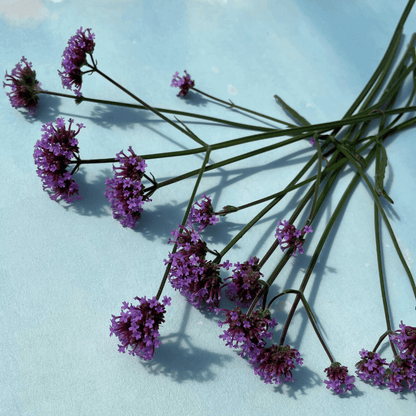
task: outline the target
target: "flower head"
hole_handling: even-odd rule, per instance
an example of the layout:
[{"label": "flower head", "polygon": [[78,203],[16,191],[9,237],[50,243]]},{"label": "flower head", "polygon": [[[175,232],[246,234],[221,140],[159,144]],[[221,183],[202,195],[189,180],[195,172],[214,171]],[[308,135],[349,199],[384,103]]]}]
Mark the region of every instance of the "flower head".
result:
[{"label": "flower head", "polygon": [[219,310],[225,313],[225,321],[220,321],[218,326],[228,325],[228,329],[224,330],[220,338],[223,339],[230,348],[242,348],[241,356],[247,355],[253,359],[260,351],[259,348],[265,347],[265,339],[271,339],[272,335],[269,330],[277,325],[276,319],[270,317],[270,310],[256,310],[249,316],[241,311],[238,306],[232,310],[223,309]]},{"label": "flower head", "polygon": [[274,344],[270,347],[266,348],[261,348],[258,354],[251,361],[254,369],[254,373],[261,376],[266,384],[274,383],[278,385],[282,384],[282,382],[293,382],[292,370],[296,368],[294,364],[303,365],[303,360],[297,350],[292,348],[288,345],[284,346],[278,346]]},{"label": "flower head", "polygon": [[81,26],[81,28],[77,30],[76,34],[69,39],[68,45],[64,51],[63,56],[62,66],[65,70],[58,72],[61,78],[63,87],[72,90],[74,87],[74,91],[77,96],[81,96],[80,90],[82,85],[82,72],[80,68],[87,63],[86,58],[86,54],[91,54],[94,50],[95,44],[94,42],[95,34],[91,33],[91,29],[87,29],[83,31]]},{"label": "flower head", "polygon": [[3,81],[3,89],[7,86],[11,88],[11,92],[5,94],[10,98],[11,107],[18,108],[26,108],[29,110],[29,114],[33,115],[35,112],[39,98],[38,94],[40,90],[41,83],[38,82],[36,78],[36,72],[30,68],[32,68],[32,63],[27,61],[27,59],[23,56],[20,62],[16,64],[10,75],[6,71],[5,80],[11,83],[7,84]]},{"label": "flower head", "polygon": [[314,232],[310,226],[306,226],[301,230],[297,230],[294,225],[285,220],[283,222],[280,220],[277,227],[275,236],[278,239],[281,250],[283,251],[289,248],[294,248],[292,255],[295,255],[297,250],[301,255],[303,252],[304,234],[310,233]]},{"label": "flower head", "polygon": [[310,145],[312,146],[316,145],[316,141],[314,137],[311,137],[309,140]]},{"label": "flower head", "polygon": [[200,265],[204,261],[207,251],[206,243],[202,241],[197,231],[188,227],[180,226],[171,232],[173,239],[169,239],[168,243],[175,243],[177,247],[176,253],[169,253],[169,258],[165,260],[165,264],[171,264],[169,275],[169,280],[175,290],[178,290],[182,293],[187,290],[192,282],[198,279],[203,270]]},{"label": "flower head", "polygon": [[207,310],[212,311],[214,307],[218,307],[221,296],[222,279],[221,279],[220,274],[221,264],[216,264],[211,261],[204,260],[199,262],[197,267],[198,271],[191,280],[185,289],[182,289],[181,292],[194,307],[199,308],[206,305]]},{"label": "flower head", "polygon": [[400,357],[396,357],[390,364],[389,367],[385,372],[385,384],[389,387],[391,391],[395,393],[403,391],[404,387],[407,386],[410,391],[416,391],[416,359],[410,355],[408,355],[405,360]]},{"label": "flower head", "polygon": [[384,382],[385,370],[384,366],[387,366],[386,360],[381,358],[380,355],[374,352],[362,349],[360,352],[360,355],[363,359],[356,364],[357,369],[356,373],[361,380],[366,382],[370,382],[375,385],[379,386],[385,384]]},{"label": "flower head", "polygon": [[175,73],[172,80],[171,87],[176,87],[180,88],[180,92],[176,95],[179,96],[185,97],[187,94],[190,88],[194,87],[195,83],[191,78],[185,69],[184,73],[186,74],[181,78],[178,72],[175,72]]},{"label": "flower head", "polygon": [[112,316],[110,328],[110,337],[114,334],[118,337],[121,343],[118,346],[120,352],[125,353],[130,347],[129,354],[139,356],[145,360],[152,360],[154,353],[156,347],[157,349],[162,342],[158,339],[160,335],[158,331],[160,324],[164,323],[165,306],[170,304],[171,299],[165,296],[161,304],[155,297],[147,300],[146,297],[141,298],[135,297],[141,304],[137,306],[123,302],[120,316]]},{"label": "flower head", "polygon": [[105,182],[107,186],[105,192],[105,197],[110,201],[113,213],[113,216],[116,220],[121,218],[120,223],[125,227],[134,228],[138,219],[140,218],[144,202],[150,201],[149,197],[143,194],[144,189],[141,180],[144,175],[146,165],[145,160],[135,154],[131,147],[127,150],[131,153],[131,157],[126,155],[122,151],[116,155],[116,159],[120,162],[120,167],[113,166],[114,175],[113,179],[107,178]]},{"label": "flower head", "polygon": [[416,328],[414,327],[404,325],[401,321],[400,330],[395,331],[395,333],[390,335],[390,339],[398,348],[400,352],[402,359],[406,359],[406,356],[411,356],[416,359]]},{"label": "flower head", "polygon": [[67,168],[72,157],[79,154],[78,141],[75,137],[84,126],[83,124],[77,124],[78,130],[76,131],[71,129],[74,119],[69,119],[69,125],[67,129],[63,118],[57,118],[54,127],[52,121],[42,126],[43,136],[36,142],[34,154],[34,159],[37,166],[37,174],[42,179],[44,191],[49,188],[55,193],[49,196],[51,199],[57,201],[59,197],[69,203],[74,201],[74,194],[76,199],[82,199],[78,194],[78,185],[73,181],[71,173],[67,172]]},{"label": "flower head", "polygon": [[325,380],[324,383],[326,384],[328,389],[332,389],[336,394],[340,395],[346,393],[354,388],[354,376],[348,375],[348,368],[344,366],[341,366],[339,362],[335,362],[329,367],[324,370],[326,373],[329,380]]},{"label": "flower head", "polygon": [[250,260],[240,264],[239,262],[234,265],[233,275],[225,280],[231,279],[231,281],[228,285],[228,290],[226,293],[230,300],[237,302],[237,304],[243,307],[248,307],[261,289],[261,283],[259,283],[259,279],[263,276],[258,266],[259,259],[256,257],[251,257]]},{"label": "flower head", "polygon": [[200,224],[198,231],[200,232],[204,229],[209,225],[214,225],[220,220],[215,214],[211,202],[211,198],[203,194],[200,202],[196,202],[192,205],[189,216],[189,224]]}]

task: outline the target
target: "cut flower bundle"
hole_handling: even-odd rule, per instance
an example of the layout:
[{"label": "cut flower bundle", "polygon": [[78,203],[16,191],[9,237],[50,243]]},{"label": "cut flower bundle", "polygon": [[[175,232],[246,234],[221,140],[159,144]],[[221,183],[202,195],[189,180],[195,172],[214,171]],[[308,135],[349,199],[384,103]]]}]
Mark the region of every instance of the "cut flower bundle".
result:
[{"label": "cut flower bundle", "polygon": [[[293,371],[304,363],[300,352],[284,341],[300,301],[330,363],[324,370],[326,387],[340,396],[354,389],[355,378],[331,353],[318,327],[315,316],[305,296],[305,291],[321,252],[348,198],[359,180],[364,181],[374,200],[375,245],[386,326],[372,351],[363,348],[357,355],[356,373],[361,380],[379,386],[386,386],[393,392],[416,391],[416,327],[401,322],[398,331],[392,327],[381,248],[380,225],[382,219],[387,228],[416,300],[416,285],[395,237],[381,200],[394,203],[383,187],[388,155],[384,143],[391,136],[416,124],[416,116],[398,123],[405,113],[415,114],[416,108],[412,104],[416,91],[416,33],[412,37],[404,55],[390,76],[394,60],[397,56],[404,24],[416,0],[409,0],[382,61],[362,92],[341,120],[312,125],[275,94],[275,99],[297,124],[288,123],[219,99],[199,90],[187,72],[182,76],[175,71],[170,87],[179,88],[178,98],[185,99],[190,92],[203,95],[214,101],[285,126],[284,129],[244,124],[197,114],[152,107],[100,70],[93,56],[96,39],[92,29],[79,29],[69,40],[63,54],[62,71],[58,71],[63,87],[72,91],[74,95],[53,92],[42,89],[30,62],[24,57],[6,77],[5,87],[12,88],[7,94],[13,108],[25,108],[33,116],[43,94],[56,95],[74,100],[77,104],[92,102],[150,111],[197,144],[192,149],[148,155],[138,154],[131,147],[107,159],[82,159],[82,124],[60,118],[42,125],[42,138],[36,142],[33,157],[44,188],[52,200],[72,203],[81,197],[75,176],[81,165],[97,163],[113,163],[114,176],[106,180],[105,196],[108,200],[114,217],[124,228],[140,227],[140,215],[159,189],[192,177],[197,177],[182,221],[166,240],[172,249],[164,261],[166,269],[156,295],[151,298],[135,297],[137,304],[123,302],[119,315],[112,315],[109,334],[118,338],[120,352],[138,356],[146,361],[151,360],[160,344],[160,328],[165,320],[166,308],[172,299],[162,294],[167,281],[194,307],[222,316],[220,337],[228,347],[239,350],[239,355],[250,363],[254,372],[267,383],[280,384],[294,380]],[[218,208],[210,195],[204,194],[195,202],[202,178],[206,172],[300,141],[305,142],[305,154],[314,148],[313,155],[285,189],[241,205],[237,195],[229,194],[233,204]],[[232,263],[224,257],[245,234],[287,195],[300,187],[307,189],[304,196],[289,218],[278,220],[272,244],[265,254]],[[264,202],[268,203],[220,251],[212,250],[203,238],[207,227],[220,227],[222,218]],[[256,131],[256,134],[214,144],[206,143],[181,121],[169,118],[166,114],[197,118],[223,126]],[[269,291],[288,261],[303,254],[305,245],[313,237],[318,242],[299,288],[289,288],[270,299]],[[148,172],[152,159],[184,157],[198,153],[205,155],[200,168],[161,182]],[[134,99],[139,104],[128,104],[85,97],[81,92],[85,73],[100,75]],[[321,235],[314,231],[314,222],[344,167],[352,167],[355,173]],[[279,342],[275,342],[272,330],[279,324],[272,315],[272,304],[287,295],[295,295],[295,299],[283,326]],[[259,143],[256,150],[216,163],[208,164],[212,152],[250,142]],[[404,107],[394,108],[408,76],[412,77],[413,89]],[[390,344],[393,358],[390,363],[377,352],[384,341]],[[221,308],[221,301],[225,296],[236,305],[231,309]],[[367,167],[375,160],[374,185],[369,178]],[[276,261],[272,273],[265,278],[264,265]],[[376,135],[368,132],[371,121],[379,122]],[[275,138],[274,145],[260,146],[262,140]],[[314,176],[300,180],[312,168],[316,172]],[[308,218],[302,223],[295,224],[301,215]]]}]

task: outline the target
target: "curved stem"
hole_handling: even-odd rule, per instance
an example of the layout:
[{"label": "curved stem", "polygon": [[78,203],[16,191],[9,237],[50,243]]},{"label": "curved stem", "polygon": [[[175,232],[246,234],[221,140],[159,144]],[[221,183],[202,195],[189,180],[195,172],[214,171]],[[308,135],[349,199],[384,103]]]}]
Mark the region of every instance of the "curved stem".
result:
[{"label": "curved stem", "polygon": [[289,289],[284,291],[273,298],[268,304],[267,309],[270,309],[271,304],[278,298],[284,295],[288,294],[295,293],[299,296],[303,303],[308,317],[317,336],[322,346],[329,358],[332,364],[334,360],[320,333],[318,328],[316,324],[316,320],[309,305],[304,296],[299,290]]}]

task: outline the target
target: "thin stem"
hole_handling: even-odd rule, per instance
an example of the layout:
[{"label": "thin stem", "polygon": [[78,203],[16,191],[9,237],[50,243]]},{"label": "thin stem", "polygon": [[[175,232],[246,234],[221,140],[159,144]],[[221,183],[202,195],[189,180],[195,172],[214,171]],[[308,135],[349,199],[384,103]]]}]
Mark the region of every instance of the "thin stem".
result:
[{"label": "thin stem", "polygon": [[[379,275],[380,286],[384,311],[386,322],[387,329],[388,333],[392,333],[388,307],[385,286],[383,270],[381,250],[380,228],[379,219],[379,211],[377,206],[374,202],[374,220],[375,232],[376,246],[377,260]],[[392,344],[390,343],[394,354],[395,350]]]},{"label": "thin stem", "polygon": [[[248,124],[234,122],[218,118],[192,113],[174,110],[156,107],[152,108],[156,110],[161,113],[173,114],[183,116],[190,117],[227,125],[238,128],[247,130],[262,131],[266,132],[276,130],[271,128],[256,126]],[[84,96],[78,97],[76,95],[72,95],[42,90],[38,92],[40,94],[53,95],[73,99],[79,103],[83,101],[96,103],[100,104],[118,106],[142,110],[150,110],[146,107],[141,105],[131,104],[107,100],[102,100],[93,98],[89,98]]]},{"label": "thin stem", "polygon": [[196,141],[201,145],[205,147],[206,143],[198,139],[192,134],[191,134],[185,129],[179,126],[165,116],[161,113],[146,103],[138,97],[129,91],[111,78],[97,68],[95,64],[93,66],[86,64],[96,72],[112,83],[124,92],[137,101],[145,107],[180,131],[192,139]]},{"label": "thin stem", "polygon": [[321,180],[322,159],[322,155],[320,146],[319,141],[317,137],[315,137],[315,141],[317,150],[318,158],[318,169],[316,177],[314,196],[311,209],[309,216],[307,220],[307,224],[311,225],[310,224],[314,215],[316,207],[316,203],[318,196],[319,187]]},{"label": "thin stem", "polygon": [[389,221],[379,200],[379,195],[377,194],[367,176],[355,159],[347,152],[343,152],[344,154],[354,166],[359,174],[365,182],[373,197],[373,199],[385,222],[394,245],[397,253],[407,274],[415,298],[416,300],[416,286],[413,277],[400,249]]},{"label": "thin stem", "polygon": [[75,164],[79,165],[86,164],[90,164],[109,163],[114,163],[118,162],[118,160],[114,158],[108,158],[104,159],[95,159],[71,160],[67,163],[70,164]]},{"label": "thin stem", "polygon": [[[210,145],[208,146],[205,157],[195,184],[186,210],[184,216],[183,220],[181,225],[184,226],[186,224],[190,210],[193,204],[194,199],[205,169],[206,165],[208,162],[211,151]],[[163,291],[164,286],[167,280],[171,266],[170,262],[166,268],[166,269],[156,296],[157,299],[159,299]],[[176,242],[172,250],[173,255],[176,251],[177,245]],[[180,228],[180,233],[182,230]]]},{"label": "thin stem", "polygon": [[[322,235],[314,252],[304,277],[298,290],[303,294],[321,251],[332,228],[336,221],[339,214],[352,190],[358,181],[360,176],[357,172],[342,196],[335,209]],[[300,300],[300,296],[297,296],[290,311],[283,329],[280,341],[280,345],[283,345],[288,329],[297,307]],[[367,157],[368,160],[375,154],[374,147]]]},{"label": "thin stem", "polygon": [[270,309],[272,303],[278,298],[286,294],[295,293],[299,296],[303,303],[308,317],[317,336],[322,346],[329,358],[332,364],[334,360],[322,337],[316,324],[316,321],[311,309],[302,292],[293,289],[289,289],[284,291],[273,298],[268,304],[267,309]]},{"label": "thin stem", "polygon": [[248,109],[234,104],[231,100],[228,102],[215,97],[203,92],[200,90],[194,87],[191,88],[191,89],[211,99],[226,105],[232,108],[236,108],[240,110],[244,111],[248,113],[253,114],[278,123],[283,124],[290,127],[296,127],[296,126],[290,123],[285,122],[275,118],[259,113]]}]

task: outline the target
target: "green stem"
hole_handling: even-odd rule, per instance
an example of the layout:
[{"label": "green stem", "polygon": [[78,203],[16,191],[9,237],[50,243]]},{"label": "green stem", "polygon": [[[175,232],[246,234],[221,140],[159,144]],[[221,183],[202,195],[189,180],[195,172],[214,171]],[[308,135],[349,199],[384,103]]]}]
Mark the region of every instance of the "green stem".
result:
[{"label": "green stem", "polygon": [[[389,313],[387,301],[387,297],[385,287],[382,261],[381,248],[380,230],[379,217],[379,211],[376,204],[374,202],[374,210],[375,232],[376,246],[377,260],[379,275],[379,279],[383,305],[385,315],[387,330],[388,333],[392,333]],[[394,355],[395,350],[391,342],[390,344]]]},{"label": "green stem", "polygon": [[114,158],[109,158],[105,159],[93,159],[75,160],[71,160],[67,163],[70,164],[76,164],[80,166],[80,165],[85,164],[90,164],[109,163],[114,163],[118,162],[118,160]]},{"label": "green stem", "polygon": [[196,141],[206,149],[206,143],[198,139],[192,134],[191,134],[185,129],[179,126],[165,116],[161,113],[146,103],[138,97],[129,91],[111,78],[97,68],[95,62],[93,66],[87,64],[88,68],[89,67],[95,72],[96,72],[116,86],[135,100],[137,101],[149,110],[164,120],[187,136]]},{"label": "green stem", "polygon": [[203,92],[200,90],[194,87],[190,88],[204,96],[233,108],[235,108],[260,117],[291,127],[296,127],[296,126],[290,123],[285,122],[275,118],[262,114],[234,104],[231,100],[228,102],[215,97]]},{"label": "green stem", "polygon": [[268,304],[267,309],[270,309],[272,303],[277,299],[282,296],[287,294],[294,293],[298,295],[302,301],[304,305],[306,312],[314,330],[322,346],[329,358],[332,364],[334,360],[322,337],[316,324],[316,321],[314,317],[311,309],[302,292],[293,289],[284,290],[284,291],[273,298]]},{"label": "green stem", "polygon": [[[227,120],[186,112],[162,108],[152,107],[156,110],[161,113],[173,114],[183,116],[190,117],[227,125],[238,128],[247,130],[262,131],[266,132],[276,130],[274,129],[265,127],[261,127],[247,124],[234,122]],[[140,105],[124,103],[113,101],[107,100],[103,100],[92,98],[88,98],[84,96],[78,97],[76,95],[72,95],[60,93],[41,90],[39,94],[53,95],[73,99],[76,101],[80,102],[84,101],[107,105],[119,106],[124,107],[142,110],[148,110],[148,108],[144,106]]]},{"label": "green stem", "polygon": [[[302,294],[305,289],[321,251],[337,218],[347,199],[359,179],[360,175],[356,173],[344,193],[337,205],[317,245],[299,289]],[[297,296],[290,311],[283,329],[280,341],[280,345],[283,345],[288,329],[297,307],[300,300],[300,296]],[[369,160],[375,154],[374,147],[366,159]],[[336,174],[331,176],[337,176]]]},{"label": "green stem", "polygon": [[362,178],[365,182],[373,197],[375,203],[383,218],[384,222],[385,222],[391,238],[395,247],[397,253],[407,274],[415,298],[416,300],[416,286],[412,275],[409,269],[398,244],[391,226],[389,221],[379,200],[379,195],[377,194],[367,176],[360,166],[352,156],[347,152],[343,152],[344,154],[355,167],[358,173]]},{"label": "green stem", "polygon": [[[186,210],[184,216],[183,220],[181,225],[184,226],[186,224],[190,210],[193,204],[194,199],[205,169],[206,165],[208,162],[211,151],[210,147],[208,146],[204,160],[199,172],[199,174],[195,184]],[[163,289],[167,280],[171,266],[170,262],[166,268],[166,269],[156,296],[157,299],[159,299],[163,291]],[[172,250],[173,255],[176,251],[177,245],[176,242]],[[182,232],[182,229],[179,230]]]}]

